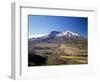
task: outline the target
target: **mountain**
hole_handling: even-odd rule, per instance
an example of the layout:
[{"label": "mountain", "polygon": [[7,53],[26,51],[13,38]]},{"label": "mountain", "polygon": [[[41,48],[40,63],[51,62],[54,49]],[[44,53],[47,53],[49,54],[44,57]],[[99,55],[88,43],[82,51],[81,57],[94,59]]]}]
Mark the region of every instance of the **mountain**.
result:
[{"label": "mountain", "polygon": [[50,37],[54,37],[65,36],[70,36],[68,37],[76,36],[80,36],[78,34],[70,31],[61,32],[57,31],[52,31],[50,34],[42,36],[38,36],[36,37],[34,36],[29,39],[33,39],[32,38],[34,39],[44,37],[48,37],[46,36]]},{"label": "mountain", "polygon": [[53,31],[51,32],[47,35],[40,37],[35,38],[37,37],[33,38],[31,38],[28,40],[29,44],[29,46],[32,46],[32,44],[41,43],[51,43],[62,44],[60,43],[65,44],[70,44],[74,46],[76,46],[80,48],[87,48],[87,38],[85,38],[76,33],[69,31],[61,32],[57,31]]},{"label": "mountain", "polygon": [[78,34],[70,31],[60,32],[56,31],[52,31],[49,35],[51,37],[56,37],[65,36],[69,37],[78,36]]},{"label": "mountain", "polygon": [[35,37],[31,38],[33,37],[29,38],[30,41],[34,40],[32,41],[38,40],[49,39],[53,38],[52,39],[54,38],[61,37],[68,37],[66,38],[71,37],[76,37],[80,36],[76,33],[69,31],[61,32],[57,31],[53,31],[49,34],[44,36],[39,37]]},{"label": "mountain", "polygon": [[42,37],[37,37],[29,38],[28,42],[29,41],[34,42],[63,42],[61,43],[66,42],[72,42],[72,40],[76,40],[81,39],[79,40],[83,39],[81,40],[86,39],[86,38],[80,36],[79,34],[69,31],[62,32],[58,31],[54,31],[50,32],[48,35],[40,36]]}]

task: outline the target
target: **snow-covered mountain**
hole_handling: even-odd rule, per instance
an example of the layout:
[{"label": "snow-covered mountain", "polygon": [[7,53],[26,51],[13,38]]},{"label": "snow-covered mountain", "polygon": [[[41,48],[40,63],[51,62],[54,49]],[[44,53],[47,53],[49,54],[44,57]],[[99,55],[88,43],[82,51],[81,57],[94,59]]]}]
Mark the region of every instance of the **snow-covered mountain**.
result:
[{"label": "snow-covered mountain", "polygon": [[40,37],[37,37],[33,38],[35,37],[28,39],[28,43],[29,47],[31,47],[35,44],[39,44],[42,43],[40,44],[45,43],[58,44],[68,44],[75,45],[76,47],[76,45],[81,48],[83,48],[85,43],[86,45],[87,43],[87,38],[83,37],[76,33],[69,31],[62,32],[58,31],[53,31],[48,34]]},{"label": "snow-covered mountain", "polygon": [[60,43],[61,42],[68,42],[69,43],[75,41],[73,40],[85,39],[82,37],[80,37],[80,35],[76,33],[69,31],[62,32],[58,31],[52,31],[48,34],[46,35],[39,37],[41,36],[37,37],[29,38],[29,40],[27,41],[34,43],[35,42],[36,43],[40,42],[38,43],[43,42],[52,42],[50,43],[54,42],[52,43],[56,42]]},{"label": "snow-covered mountain", "polygon": [[57,31],[53,31],[47,35],[42,36],[44,35],[40,36],[33,36],[32,38],[32,36],[28,39],[32,39],[33,37],[33,39],[42,38],[48,38],[53,37],[51,38],[64,36],[70,37],[79,36],[79,34],[69,31],[61,32]]},{"label": "snow-covered mountain", "polygon": [[71,37],[76,36],[80,36],[78,34],[70,31],[60,32],[56,31],[52,31],[48,36],[53,37],[57,37],[64,36]]}]

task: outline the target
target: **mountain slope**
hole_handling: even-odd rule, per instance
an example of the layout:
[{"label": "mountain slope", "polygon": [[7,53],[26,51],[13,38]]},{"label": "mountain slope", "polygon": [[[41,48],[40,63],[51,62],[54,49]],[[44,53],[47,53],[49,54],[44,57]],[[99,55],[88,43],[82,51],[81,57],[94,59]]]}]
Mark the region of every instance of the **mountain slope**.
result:
[{"label": "mountain slope", "polygon": [[79,36],[79,34],[69,31],[61,32],[56,31],[52,31],[51,33],[42,37],[32,38],[28,40],[29,42],[30,47],[32,44],[40,43],[44,43],[42,42],[47,43],[55,43],[62,44],[60,43],[65,44],[70,44],[74,46],[74,45],[80,48],[87,48],[87,38],[86,38]]}]

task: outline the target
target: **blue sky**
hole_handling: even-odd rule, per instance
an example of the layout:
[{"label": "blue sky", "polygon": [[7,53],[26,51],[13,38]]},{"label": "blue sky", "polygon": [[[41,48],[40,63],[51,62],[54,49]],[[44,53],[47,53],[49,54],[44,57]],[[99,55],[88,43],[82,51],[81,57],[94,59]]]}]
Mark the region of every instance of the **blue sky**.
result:
[{"label": "blue sky", "polygon": [[34,15],[29,15],[28,18],[28,24],[29,32],[29,36],[32,35],[44,35],[50,33],[52,31],[71,31],[77,33],[82,36],[87,37],[88,22],[88,18],[84,17],[69,17],[65,16],[67,17],[63,16],[48,16]]}]

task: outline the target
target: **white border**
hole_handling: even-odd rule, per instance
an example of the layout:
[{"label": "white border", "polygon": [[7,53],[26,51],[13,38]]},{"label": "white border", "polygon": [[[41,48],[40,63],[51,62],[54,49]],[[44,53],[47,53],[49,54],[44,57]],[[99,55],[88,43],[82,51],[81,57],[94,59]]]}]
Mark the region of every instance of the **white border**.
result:
[{"label": "white border", "polygon": [[[60,76],[78,75],[84,75],[91,74],[95,73],[95,57],[94,52],[95,54],[94,48],[95,44],[95,32],[96,34],[95,25],[95,9],[91,8],[87,8],[73,7],[65,6],[67,7],[50,5],[44,6],[43,4],[41,5],[36,5],[25,3],[13,3],[12,6],[12,33],[13,31],[12,38],[12,71],[12,78],[17,79],[21,79],[38,78]],[[41,15],[50,15],[65,16],[88,17],[88,44],[88,54],[89,58],[88,65],[72,65],[54,66],[50,66],[32,67],[28,67],[27,62],[27,43],[27,35],[28,31],[27,26],[27,16],[28,14]],[[15,26],[15,30],[14,28]]]}]

